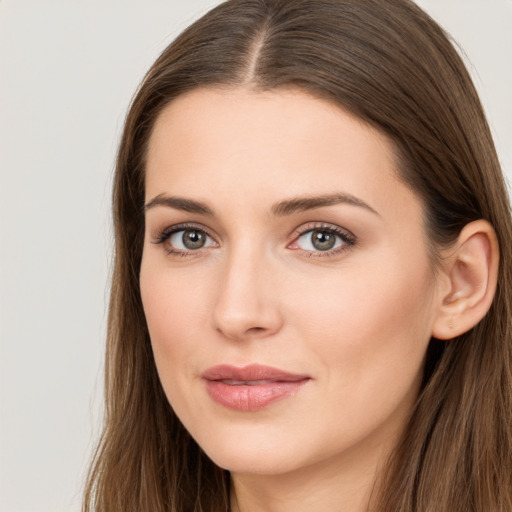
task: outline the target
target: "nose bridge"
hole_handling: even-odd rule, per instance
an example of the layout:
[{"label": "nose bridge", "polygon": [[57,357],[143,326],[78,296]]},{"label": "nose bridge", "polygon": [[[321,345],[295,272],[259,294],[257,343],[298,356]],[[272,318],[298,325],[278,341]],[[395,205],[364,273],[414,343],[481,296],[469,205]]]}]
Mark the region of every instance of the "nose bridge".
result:
[{"label": "nose bridge", "polygon": [[272,266],[266,256],[264,249],[253,242],[248,241],[230,249],[224,262],[224,268],[220,275],[216,300],[213,311],[213,322],[215,328],[229,338],[234,339],[241,339],[248,336],[262,336],[271,334],[278,330],[281,322],[276,299],[275,289],[273,289]]}]

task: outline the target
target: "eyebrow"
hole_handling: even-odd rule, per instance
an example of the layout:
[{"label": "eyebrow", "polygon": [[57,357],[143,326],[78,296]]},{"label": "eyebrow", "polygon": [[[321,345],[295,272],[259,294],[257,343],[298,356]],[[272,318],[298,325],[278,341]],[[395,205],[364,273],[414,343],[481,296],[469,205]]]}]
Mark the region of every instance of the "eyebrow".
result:
[{"label": "eyebrow", "polygon": [[147,203],[144,207],[145,212],[146,211],[158,206],[163,206],[187,212],[210,216],[214,215],[213,210],[206,204],[195,200],[178,197],[171,197],[160,194]]},{"label": "eyebrow", "polygon": [[284,216],[313,209],[340,204],[346,204],[363,208],[379,216],[381,215],[373,208],[361,199],[350,194],[344,193],[336,193],[326,195],[314,196],[298,197],[276,203],[272,206],[271,211],[274,216]]},{"label": "eyebrow", "polygon": [[[335,193],[326,195],[312,196],[303,196],[289,199],[275,203],[271,208],[271,214],[276,217],[281,217],[313,209],[341,204],[346,204],[363,208],[379,216],[381,216],[375,209],[359,198],[350,194],[344,193]],[[209,216],[214,216],[214,211],[205,203],[190,199],[180,197],[168,196],[160,194],[148,202],[144,207],[145,211],[158,206],[162,206],[191,213],[194,213]]]}]

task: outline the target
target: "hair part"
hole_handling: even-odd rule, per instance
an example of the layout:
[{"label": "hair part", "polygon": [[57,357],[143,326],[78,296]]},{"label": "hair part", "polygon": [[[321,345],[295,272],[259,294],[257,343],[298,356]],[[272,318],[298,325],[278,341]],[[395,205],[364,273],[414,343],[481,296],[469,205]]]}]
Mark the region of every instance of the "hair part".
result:
[{"label": "hair part", "polygon": [[111,512],[219,512],[229,510],[229,475],[214,465],[191,438],[171,409],[158,379],[140,296],[139,277],[144,231],[144,172],[147,147],[155,121],[164,108],[177,97],[200,87],[250,87],[257,91],[295,88],[336,104],[388,136],[398,150],[400,178],[420,197],[425,209],[426,232],[434,254],[454,241],[465,224],[483,217],[495,228],[501,249],[498,287],[490,312],[474,329],[451,341],[432,340],[427,354],[423,386],[406,430],[374,494],[376,511],[429,512],[433,510],[503,512],[512,510],[512,346],[511,342],[512,234],[509,203],[496,152],[480,101],[465,67],[443,30],[410,0],[230,0],[216,7],[184,31],[160,56],[145,77],[130,107],[118,152],[113,194],[115,253],[108,326],[105,377],[106,408],[104,429],[90,472],[84,500],[84,511]]}]

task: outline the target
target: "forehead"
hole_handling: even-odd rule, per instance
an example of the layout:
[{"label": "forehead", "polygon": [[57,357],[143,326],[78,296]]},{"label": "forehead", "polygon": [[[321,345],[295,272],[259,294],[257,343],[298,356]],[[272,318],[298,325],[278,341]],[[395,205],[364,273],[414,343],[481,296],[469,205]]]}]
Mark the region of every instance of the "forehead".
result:
[{"label": "forehead", "polygon": [[377,206],[398,207],[406,196],[411,202],[411,191],[398,179],[394,145],[386,136],[335,105],[297,90],[282,90],[267,92],[255,92],[244,89],[198,89],[179,97],[166,107],[156,121],[148,148],[146,175],[146,199],[164,193],[185,195],[204,200],[215,199],[220,194],[225,198],[277,202],[283,195],[324,194],[335,191],[349,193]]}]

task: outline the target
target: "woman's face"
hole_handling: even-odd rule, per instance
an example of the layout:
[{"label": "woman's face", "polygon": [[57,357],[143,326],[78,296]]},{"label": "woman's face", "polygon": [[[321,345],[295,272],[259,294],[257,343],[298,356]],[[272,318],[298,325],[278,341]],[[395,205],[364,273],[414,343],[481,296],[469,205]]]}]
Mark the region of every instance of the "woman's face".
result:
[{"label": "woman's face", "polygon": [[361,465],[362,472],[372,469],[396,441],[418,393],[426,349],[440,302],[427,248],[419,198],[397,178],[393,149],[386,137],[330,103],[296,91],[255,93],[244,89],[220,90],[203,88],[176,99],[159,115],[148,148],[146,184],[146,230],[140,279],[142,298],[159,375],[170,404],[189,432],[215,463],[236,473],[275,474],[322,466]]}]

